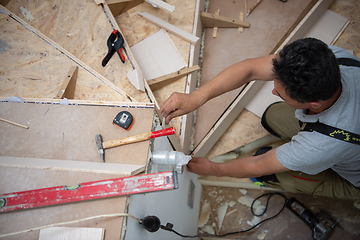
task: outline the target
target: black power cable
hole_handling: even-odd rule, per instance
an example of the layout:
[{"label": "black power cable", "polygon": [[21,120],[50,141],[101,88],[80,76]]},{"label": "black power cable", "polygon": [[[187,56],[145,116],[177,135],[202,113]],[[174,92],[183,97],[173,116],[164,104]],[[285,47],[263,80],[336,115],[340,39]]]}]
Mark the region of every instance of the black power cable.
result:
[{"label": "black power cable", "polygon": [[[168,222],[166,226],[161,225],[160,228],[164,230],[172,232],[181,237],[186,238],[210,237],[224,237],[230,235],[242,233],[244,233],[252,230],[261,224],[278,216],[284,209],[286,205],[287,200],[286,196],[280,193],[266,193],[254,199],[251,205],[251,211],[253,215],[259,217],[264,215],[268,208],[269,201],[272,196],[276,195],[280,196],[284,198],[284,204],[279,212],[273,216],[265,219],[248,229],[240,231],[231,232],[223,234],[202,234],[190,236],[188,235],[184,235],[179,233],[173,229],[173,224],[169,223]],[[263,213],[259,214],[255,214],[253,210],[253,206],[256,200],[260,199],[261,198],[265,196],[268,196],[266,203],[265,209],[264,209]]]}]

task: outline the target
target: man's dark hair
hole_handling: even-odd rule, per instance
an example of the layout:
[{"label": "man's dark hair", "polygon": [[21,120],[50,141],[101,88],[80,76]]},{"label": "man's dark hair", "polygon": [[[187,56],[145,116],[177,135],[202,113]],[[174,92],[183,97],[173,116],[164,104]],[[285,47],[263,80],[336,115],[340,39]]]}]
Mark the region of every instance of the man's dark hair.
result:
[{"label": "man's dark hair", "polygon": [[339,66],[336,57],[326,44],[319,40],[312,38],[304,38],[287,45],[279,52],[279,56],[273,59],[273,66],[274,78],[280,81],[285,88],[286,93],[293,99],[303,103],[306,102],[311,102],[319,100],[329,100],[336,92],[341,84],[341,78]]}]

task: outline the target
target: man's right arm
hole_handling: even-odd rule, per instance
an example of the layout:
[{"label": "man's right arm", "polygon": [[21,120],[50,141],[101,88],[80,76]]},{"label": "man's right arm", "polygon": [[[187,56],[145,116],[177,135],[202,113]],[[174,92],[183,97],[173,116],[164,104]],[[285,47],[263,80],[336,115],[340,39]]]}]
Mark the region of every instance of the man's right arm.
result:
[{"label": "man's right arm", "polygon": [[207,83],[195,91],[190,94],[174,93],[162,104],[160,111],[165,119],[167,124],[172,118],[183,115],[187,113],[195,110],[201,106],[209,100],[229,91],[236,89],[253,80],[259,80],[268,81],[272,80],[273,73],[272,70],[272,59],[276,56],[273,55],[249,59],[239,62],[227,68],[221,72],[215,77]]}]

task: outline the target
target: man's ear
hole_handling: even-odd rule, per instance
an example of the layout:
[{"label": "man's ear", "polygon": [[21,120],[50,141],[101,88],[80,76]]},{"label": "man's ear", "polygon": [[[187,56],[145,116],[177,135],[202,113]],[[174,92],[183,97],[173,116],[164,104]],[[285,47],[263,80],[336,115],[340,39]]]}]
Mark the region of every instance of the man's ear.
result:
[{"label": "man's ear", "polygon": [[314,109],[318,109],[321,108],[322,104],[320,102],[314,101],[316,102],[310,102],[310,106]]}]

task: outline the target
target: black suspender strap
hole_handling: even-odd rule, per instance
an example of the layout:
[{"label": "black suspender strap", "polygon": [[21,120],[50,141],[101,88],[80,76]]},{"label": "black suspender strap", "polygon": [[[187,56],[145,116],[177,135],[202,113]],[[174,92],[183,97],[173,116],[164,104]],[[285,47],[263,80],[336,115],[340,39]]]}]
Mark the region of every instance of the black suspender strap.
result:
[{"label": "black suspender strap", "polygon": [[350,66],[356,67],[360,67],[360,62],[354,59],[350,58],[337,58],[339,65]]},{"label": "black suspender strap", "polygon": [[[360,135],[340,129],[331,126],[318,122],[314,123],[302,123],[304,124],[301,130],[302,131],[315,131],[331,137],[351,143],[355,144],[360,145]],[[354,59],[350,58],[337,58],[339,65],[358,67],[360,67],[360,62]]]},{"label": "black suspender strap", "polygon": [[303,126],[302,131],[311,131],[309,132],[315,131],[331,137],[351,143],[360,145],[360,135],[350,132],[340,129],[334,127],[318,122],[314,123],[305,123],[304,122],[305,126]]}]

